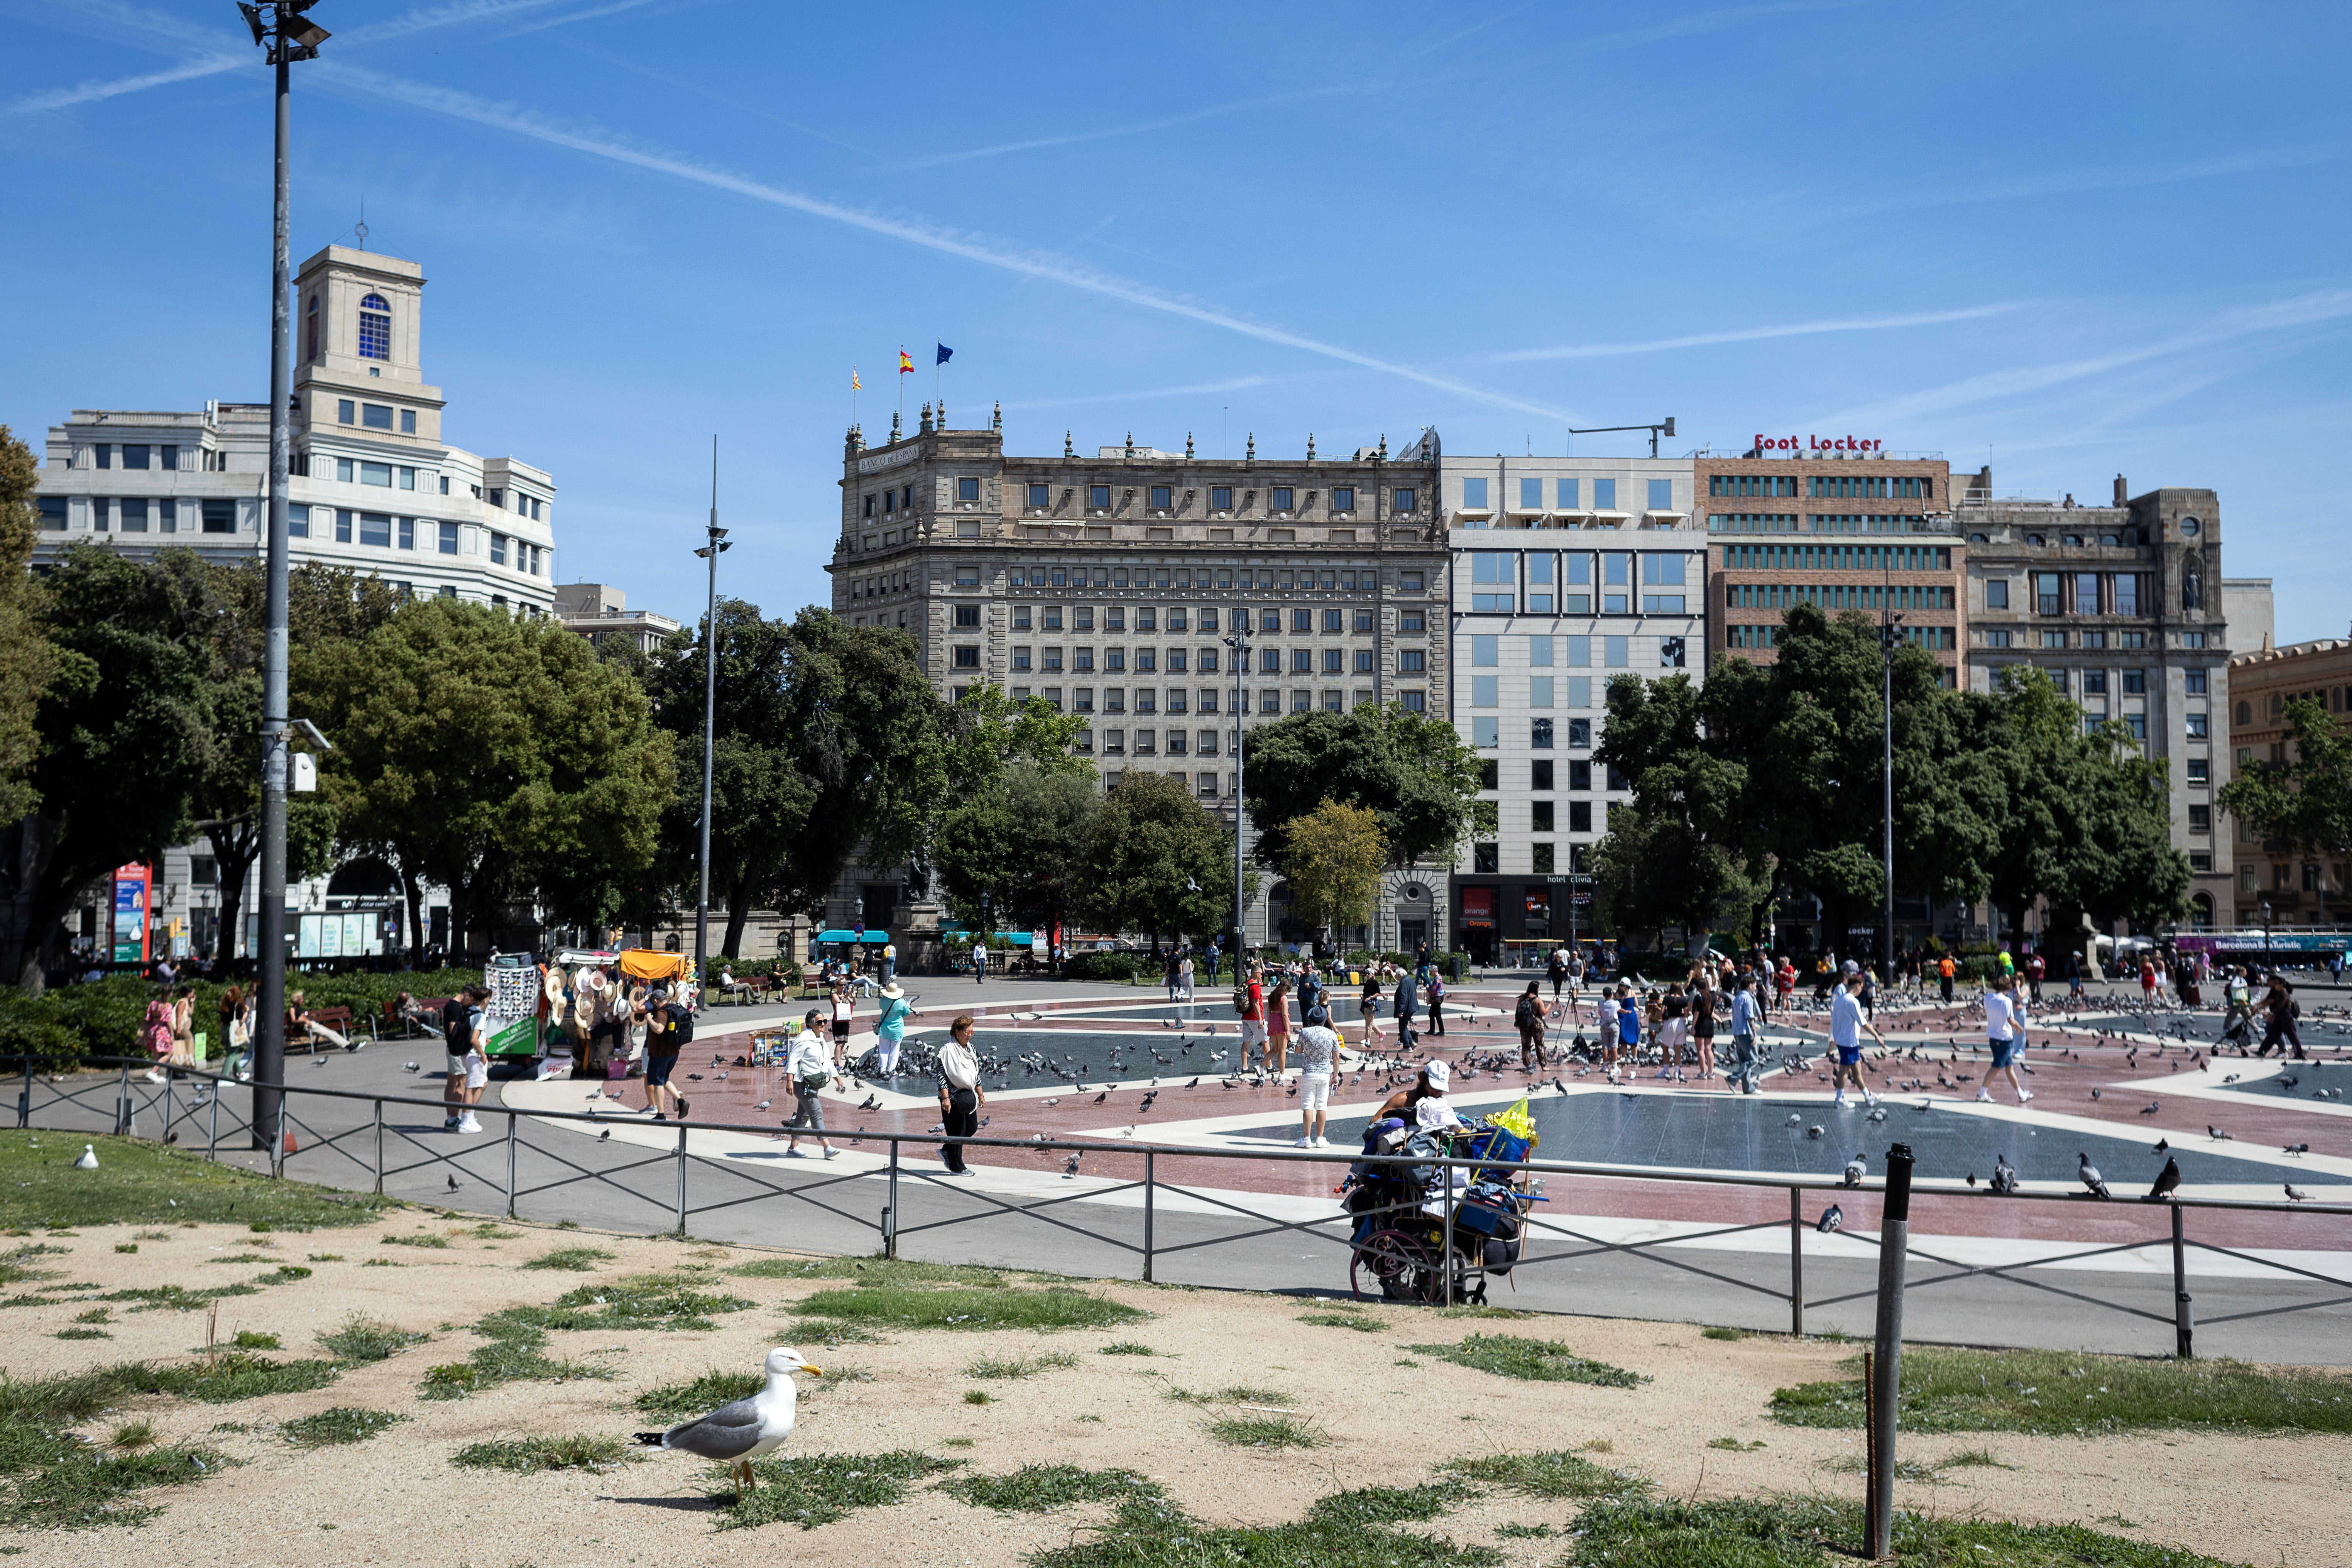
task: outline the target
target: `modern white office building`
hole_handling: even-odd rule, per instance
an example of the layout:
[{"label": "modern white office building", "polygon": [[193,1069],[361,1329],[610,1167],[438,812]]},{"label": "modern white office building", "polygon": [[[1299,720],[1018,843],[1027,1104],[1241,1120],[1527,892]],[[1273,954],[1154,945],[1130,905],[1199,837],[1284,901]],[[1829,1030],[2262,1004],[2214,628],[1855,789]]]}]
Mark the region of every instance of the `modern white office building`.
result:
[{"label": "modern white office building", "polygon": [[[511,458],[485,458],[443,441],[443,389],[425,382],[421,360],[423,268],[412,260],[332,246],[304,262],[296,279],[290,531],[293,558],[373,574],[415,596],[454,596],[545,616],[553,605],[553,481],[549,472]],[[37,568],[75,542],[98,542],[135,553],[181,546],[226,560],[263,554],[269,460],[267,403],[210,403],[190,412],[81,408],[50,429],[39,483]],[[257,344],[251,369],[266,368],[267,347]]]},{"label": "modern white office building", "polygon": [[1590,932],[1588,892],[1580,879],[1591,845],[1606,833],[1609,809],[1628,797],[1624,781],[1592,761],[1612,677],[1704,676],[1706,640],[1706,537],[1692,527],[1694,462],[1688,458],[1459,456],[1436,451],[1436,436],[1425,437],[1438,467],[1437,492],[1450,557],[1451,714],[1485,763],[1486,797],[1496,805],[1497,833],[1468,846],[1451,881],[1454,945],[1488,961]]}]

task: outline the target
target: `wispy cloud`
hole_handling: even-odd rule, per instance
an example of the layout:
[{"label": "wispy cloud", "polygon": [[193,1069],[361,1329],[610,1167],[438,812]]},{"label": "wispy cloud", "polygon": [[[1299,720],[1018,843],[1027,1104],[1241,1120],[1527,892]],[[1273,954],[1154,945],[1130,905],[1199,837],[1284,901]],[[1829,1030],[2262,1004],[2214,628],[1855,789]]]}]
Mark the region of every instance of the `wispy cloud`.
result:
[{"label": "wispy cloud", "polygon": [[1579,52],[1636,47],[1724,30],[1762,19],[1786,15],[1854,8],[1865,0],[1778,0],[1774,3],[1720,8],[1603,36],[1577,44]]},{"label": "wispy cloud", "polygon": [[852,207],[657,149],[629,143],[607,130],[556,121],[536,111],[461,91],[339,64],[322,65],[312,77],[321,84],[395,101],[854,228],[1016,275],[1037,279],[1393,376],[1490,405],[1565,421],[1567,413],[1241,315],[1228,308],[1161,290],[1049,252],[1014,248],[994,239]]},{"label": "wispy cloud", "polygon": [[2340,161],[2347,154],[2347,143],[2337,142],[2256,150],[2168,163],[2094,167],[2055,171],[2011,180],[1939,187],[1932,181],[1913,183],[1906,194],[1864,205],[1862,212],[1881,212],[1986,204],[2100,191],[2141,188],[2308,166]]},{"label": "wispy cloud", "polygon": [[2042,364],[1993,371],[1818,418],[1821,425],[1886,423],[2031,395],[2158,359],[2212,348],[2270,332],[2320,326],[2352,319],[2352,289],[2328,289],[2224,311],[2199,327],[2126,350]]},{"label": "wispy cloud", "polygon": [[1255,388],[1271,384],[1269,377],[1253,374],[1223,381],[1132,391],[1048,399],[1008,402],[1006,407],[1024,410],[1108,404],[1127,404],[1184,396],[1209,395]]},{"label": "wispy cloud", "polygon": [[1337,94],[1367,90],[1363,86],[1339,84],[1300,92],[1270,95],[1205,107],[1172,116],[1124,125],[1030,139],[911,159],[887,165],[884,172],[913,170],[1048,148],[1083,143],[1146,133],[1273,105],[1290,105]]},{"label": "wispy cloud", "polygon": [[199,57],[165,68],[128,77],[85,82],[36,93],[9,102],[0,112],[24,114],[58,110],[112,98],[173,83],[214,76],[254,62],[250,53],[229,54],[224,53]]},{"label": "wispy cloud", "polygon": [[1852,318],[1705,332],[1630,342],[1582,344],[1509,352],[1491,356],[1494,363],[1566,360],[1631,355],[1690,348],[1828,333],[1898,329],[1985,318],[2019,308],[2014,301],[1944,310],[1885,316]]}]

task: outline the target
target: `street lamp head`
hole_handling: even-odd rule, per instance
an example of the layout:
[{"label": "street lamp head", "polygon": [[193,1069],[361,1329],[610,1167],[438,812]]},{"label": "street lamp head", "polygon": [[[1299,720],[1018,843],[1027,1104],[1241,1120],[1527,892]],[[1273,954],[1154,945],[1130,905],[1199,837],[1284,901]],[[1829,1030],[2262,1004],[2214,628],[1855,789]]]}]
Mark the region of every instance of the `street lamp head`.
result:
[{"label": "street lamp head", "polygon": [[267,29],[258,6],[240,0],[237,7],[247,24],[257,47],[267,43]]}]

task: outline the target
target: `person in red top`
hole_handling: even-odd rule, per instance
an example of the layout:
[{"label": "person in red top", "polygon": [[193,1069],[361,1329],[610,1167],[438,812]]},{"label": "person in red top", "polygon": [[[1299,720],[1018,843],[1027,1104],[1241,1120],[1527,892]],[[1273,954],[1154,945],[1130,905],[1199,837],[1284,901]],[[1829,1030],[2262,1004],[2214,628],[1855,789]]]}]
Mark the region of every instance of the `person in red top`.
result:
[{"label": "person in red top", "polygon": [[1248,969],[1241,1016],[1241,1051],[1237,1071],[1248,1070],[1253,1047],[1257,1049],[1262,1063],[1267,1059],[1267,1034],[1265,1020],[1265,1014],[1261,967],[1253,963]]},{"label": "person in red top", "polygon": [[2046,963],[2044,957],[2037,951],[2030,956],[2025,967],[2029,984],[2031,1003],[2038,1006],[2042,1002],[2042,986],[2046,972]]},{"label": "person in red top", "polygon": [[1789,997],[1797,984],[1798,974],[1791,959],[1784,954],[1774,975],[1778,1005],[1785,1008]]},{"label": "person in red top", "polygon": [[2140,967],[2140,982],[2146,1005],[2152,1005],[2157,982],[2155,966],[2149,960],[2144,959]]}]

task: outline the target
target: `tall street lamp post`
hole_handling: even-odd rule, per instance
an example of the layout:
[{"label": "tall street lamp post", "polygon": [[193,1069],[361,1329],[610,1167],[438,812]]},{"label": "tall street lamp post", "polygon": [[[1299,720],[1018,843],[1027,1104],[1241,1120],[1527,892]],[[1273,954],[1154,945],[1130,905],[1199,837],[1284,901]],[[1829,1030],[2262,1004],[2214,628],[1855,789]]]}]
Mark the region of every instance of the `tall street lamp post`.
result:
[{"label": "tall street lamp post", "polygon": [[1234,737],[1232,749],[1234,764],[1234,949],[1237,979],[1244,973],[1242,958],[1244,905],[1244,882],[1243,729],[1245,699],[1242,682],[1252,652],[1243,635],[1244,628],[1236,626],[1234,634],[1223,638],[1234,676]]},{"label": "tall street lamp post", "polygon": [[268,0],[263,4],[239,4],[238,8],[275,71],[275,138],[268,492],[266,526],[267,563],[260,900],[257,960],[258,1026],[252,1065],[254,1089],[251,1126],[254,1147],[274,1151],[279,1146],[284,1055],[286,837],[289,731],[288,515],[290,466],[289,64],[314,58],[329,33],[300,16],[314,0]]},{"label": "tall street lamp post", "polygon": [[1892,710],[1892,672],[1901,637],[1901,616],[1885,611],[1881,630],[1883,661],[1883,843],[1885,982],[1890,985],[1894,983],[1896,964],[1893,863]]},{"label": "tall street lamp post", "polygon": [[707,561],[709,570],[705,635],[706,693],[699,841],[699,873],[695,949],[697,1012],[701,1010],[705,988],[709,899],[709,868],[713,786],[716,664],[716,628],[715,609],[716,571],[718,557],[731,546],[717,521],[718,439],[714,434],[710,504],[707,544],[694,553]]}]

